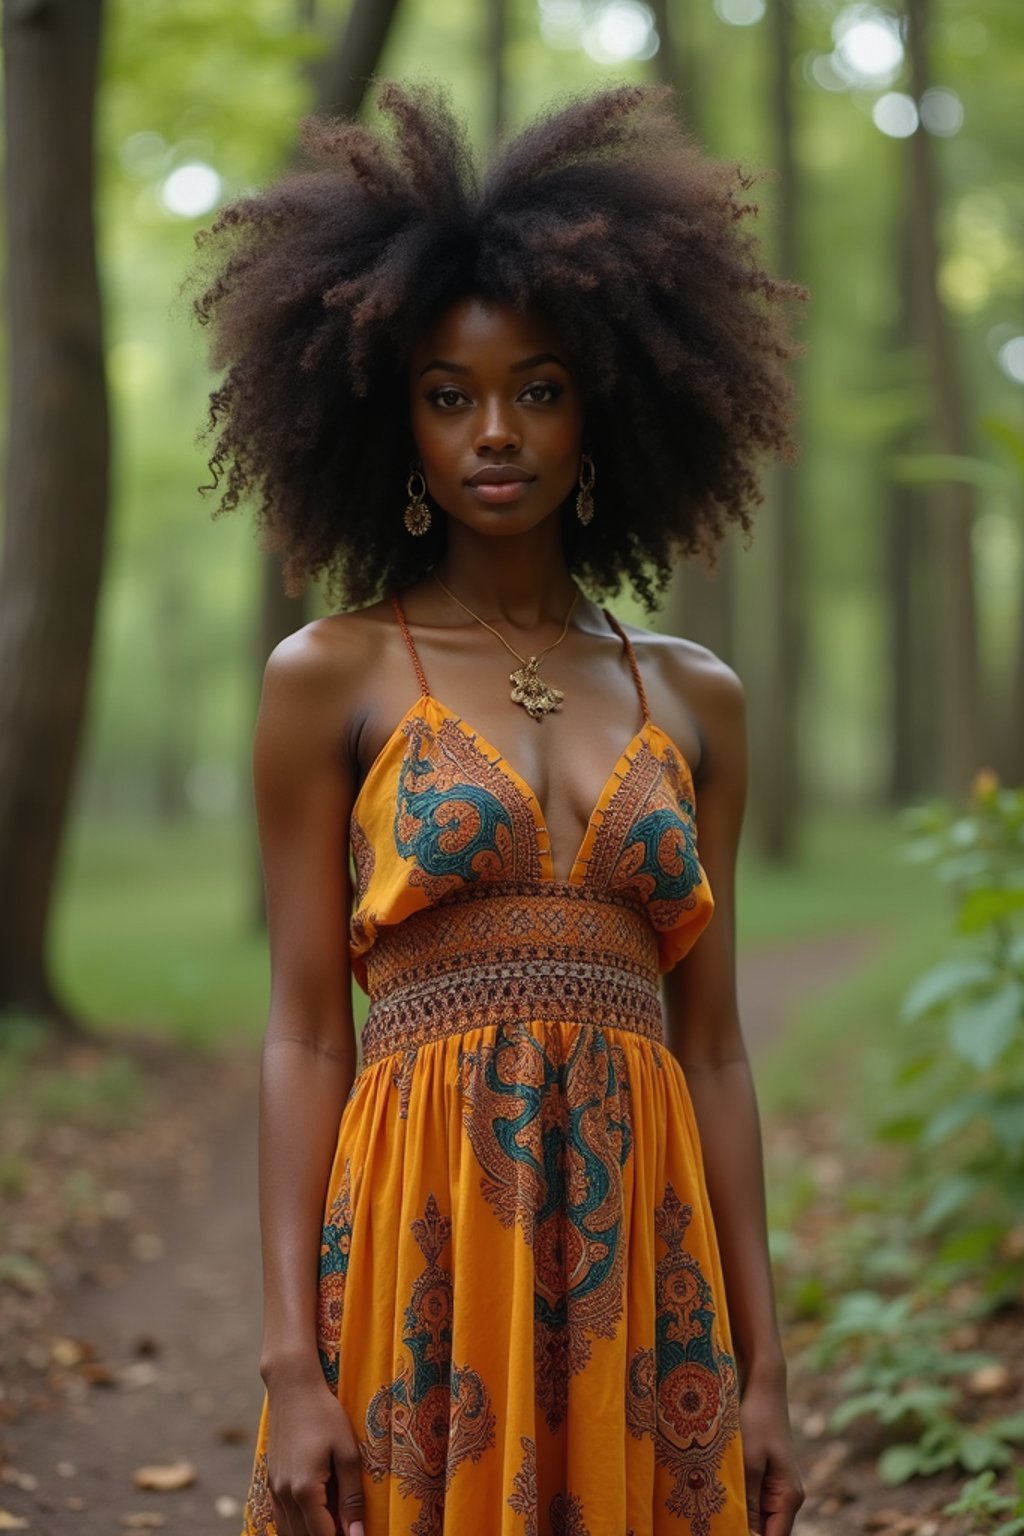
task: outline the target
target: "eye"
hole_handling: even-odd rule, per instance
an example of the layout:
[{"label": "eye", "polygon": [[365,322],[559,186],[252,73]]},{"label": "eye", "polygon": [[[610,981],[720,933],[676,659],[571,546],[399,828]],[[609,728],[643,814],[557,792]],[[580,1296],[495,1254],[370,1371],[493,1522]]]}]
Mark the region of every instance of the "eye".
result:
[{"label": "eye", "polygon": [[[533,396],[533,403],[547,403],[557,398],[563,391],[561,386],[549,381],[538,381],[526,387],[523,392],[524,396]],[[535,391],[547,391],[547,398],[543,400],[536,400]]]},{"label": "eye", "polygon": [[[449,409],[451,405],[457,404],[462,397],[461,392],[452,386],[444,386],[430,393],[427,398],[434,403],[441,405],[442,409]],[[455,397],[448,404],[444,404],[445,397]]]}]

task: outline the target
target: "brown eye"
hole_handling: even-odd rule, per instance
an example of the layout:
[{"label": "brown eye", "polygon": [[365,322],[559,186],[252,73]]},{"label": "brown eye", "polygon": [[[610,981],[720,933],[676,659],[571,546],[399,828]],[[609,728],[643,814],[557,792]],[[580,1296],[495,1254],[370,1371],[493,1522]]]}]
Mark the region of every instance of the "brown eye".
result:
[{"label": "brown eye", "polygon": [[[533,403],[546,403],[558,397],[562,392],[561,387],[553,383],[545,381],[540,381],[531,385],[524,391],[524,395],[534,397]],[[535,391],[547,392],[547,398],[542,400],[536,400]]]},{"label": "brown eye", "polygon": [[[431,393],[428,397],[432,402],[440,404],[447,397],[455,397],[452,403],[457,404],[461,398],[461,392],[457,390],[453,387],[449,386],[437,390]],[[449,405],[443,405],[442,409],[448,409]]]}]

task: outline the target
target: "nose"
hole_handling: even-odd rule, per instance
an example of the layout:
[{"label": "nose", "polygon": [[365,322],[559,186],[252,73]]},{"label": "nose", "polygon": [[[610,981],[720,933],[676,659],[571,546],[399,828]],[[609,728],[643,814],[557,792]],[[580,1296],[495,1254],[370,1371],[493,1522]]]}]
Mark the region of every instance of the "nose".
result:
[{"label": "nose", "polygon": [[475,438],[476,450],[491,449],[498,452],[519,450],[523,441],[511,413],[511,407],[505,400],[493,399],[484,405]]}]

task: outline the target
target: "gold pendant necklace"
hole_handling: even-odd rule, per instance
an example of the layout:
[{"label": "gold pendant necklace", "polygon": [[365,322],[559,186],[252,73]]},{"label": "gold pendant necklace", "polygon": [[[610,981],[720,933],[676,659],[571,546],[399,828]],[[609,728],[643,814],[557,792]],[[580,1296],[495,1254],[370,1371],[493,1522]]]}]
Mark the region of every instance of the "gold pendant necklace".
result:
[{"label": "gold pendant necklace", "polygon": [[511,700],[523,706],[533,719],[539,721],[546,714],[558,708],[564,698],[564,692],[543,680],[538,673],[539,662],[565,638],[580,592],[577,587],[559,638],[537,655],[525,657],[516,651],[494,626],[481,618],[448,589],[436,572],[431,571],[432,576],[444,592],[473,619],[497,637],[522,665],[508,675],[512,685]]}]

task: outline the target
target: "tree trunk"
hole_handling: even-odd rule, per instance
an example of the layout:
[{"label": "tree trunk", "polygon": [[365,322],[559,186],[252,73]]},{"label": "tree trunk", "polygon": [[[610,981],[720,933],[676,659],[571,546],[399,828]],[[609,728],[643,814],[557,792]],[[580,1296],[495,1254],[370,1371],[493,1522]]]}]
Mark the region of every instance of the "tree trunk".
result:
[{"label": "tree trunk", "polygon": [[93,124],[103,0],[8,0],[4,7],[6,170],[10,371],[5,543],[0,571],[0,974],[0,1010],[33,1013],[75,1034],[81,1027],[55,993],[44,952],[56,873],[86,710],[109,504],[109,431],[100,296],[94,238]]},{"label": "tree trunk", "polygon": [[[934,632],[936,599],[927,502],[920,488],[891,479],[886,488],[885,526],[887,599],[891,662],[888,699],[890,752],[887,795],[892,806],[902,806],[918,795],[937,792],[935,765],[938,759],[934,702],[939,692],[939,675],[930,636]],[[914,283],[913,232],[907,204],[901,199],[896,260],[900,274],[900,304],[892,334],[892,349],[896,355],[907,355],[914,345],[913,300]],[[893,451],[912,452],[916,427],[909,423],[889,445]]]},{"label": "tree trunk", "polygon": [[[784,464],[773,471],[769,479],[759,534],[766,547],[767,620],[757,639],[761,655],[761,687],[754,706],[751,754],[754,790],[752,804],[755,837],[762,855],[777,862],[794,858],[801,793],[798,752],[799,693],[803,668],[802,579],[799,538],[797,472]],[[799,264],[797,216],[798,178],[794,148],[792,97],[791,0],[768,0],[772,58],[772,101],[775,130],[775,160],[778,176],[775,264],[785,278],[795,278]]]},{"label": "tree trunk", "polygon": [[[955,798],[966,792],[973,771],[985,760],[985,748],[979,739],[981,716],[978,698],[977,636],[971,536],[975,499],[972,487],[952,481],[937,487],[931,497],[939,575],[938,629],[933,638],[941,668],[940,708],[942,789]],[[959,456],[970,453],[970,438],[950,326],[938,289],[938,199],[931,137],[921,127],[908,140],[909,197],[912,214],[918,330],[924,344],[932,395],[933,429],[937,450]],[[913,96],[919,103],[929,85],[927,46],[929,23],[928,0],[907,0],[907,39]]]},{"label": "tree trunk", "polygon": [[[730,664],[734,661],[735,577],[734,551],[731,543],[725,541],[719,549],[717,569],[712,575],[703,562],[693,559],[678,561],[667,592],[660,627],[664,632],[686,637],[706,646]],[[661,44],[652,62],[659,82],[672,86],[677,114],[685,128],[699,138],[695,82],[697,71],[693,48],[683,41],[679,10],[671,10],[668,0],[652,0],[652,11]]]}]

